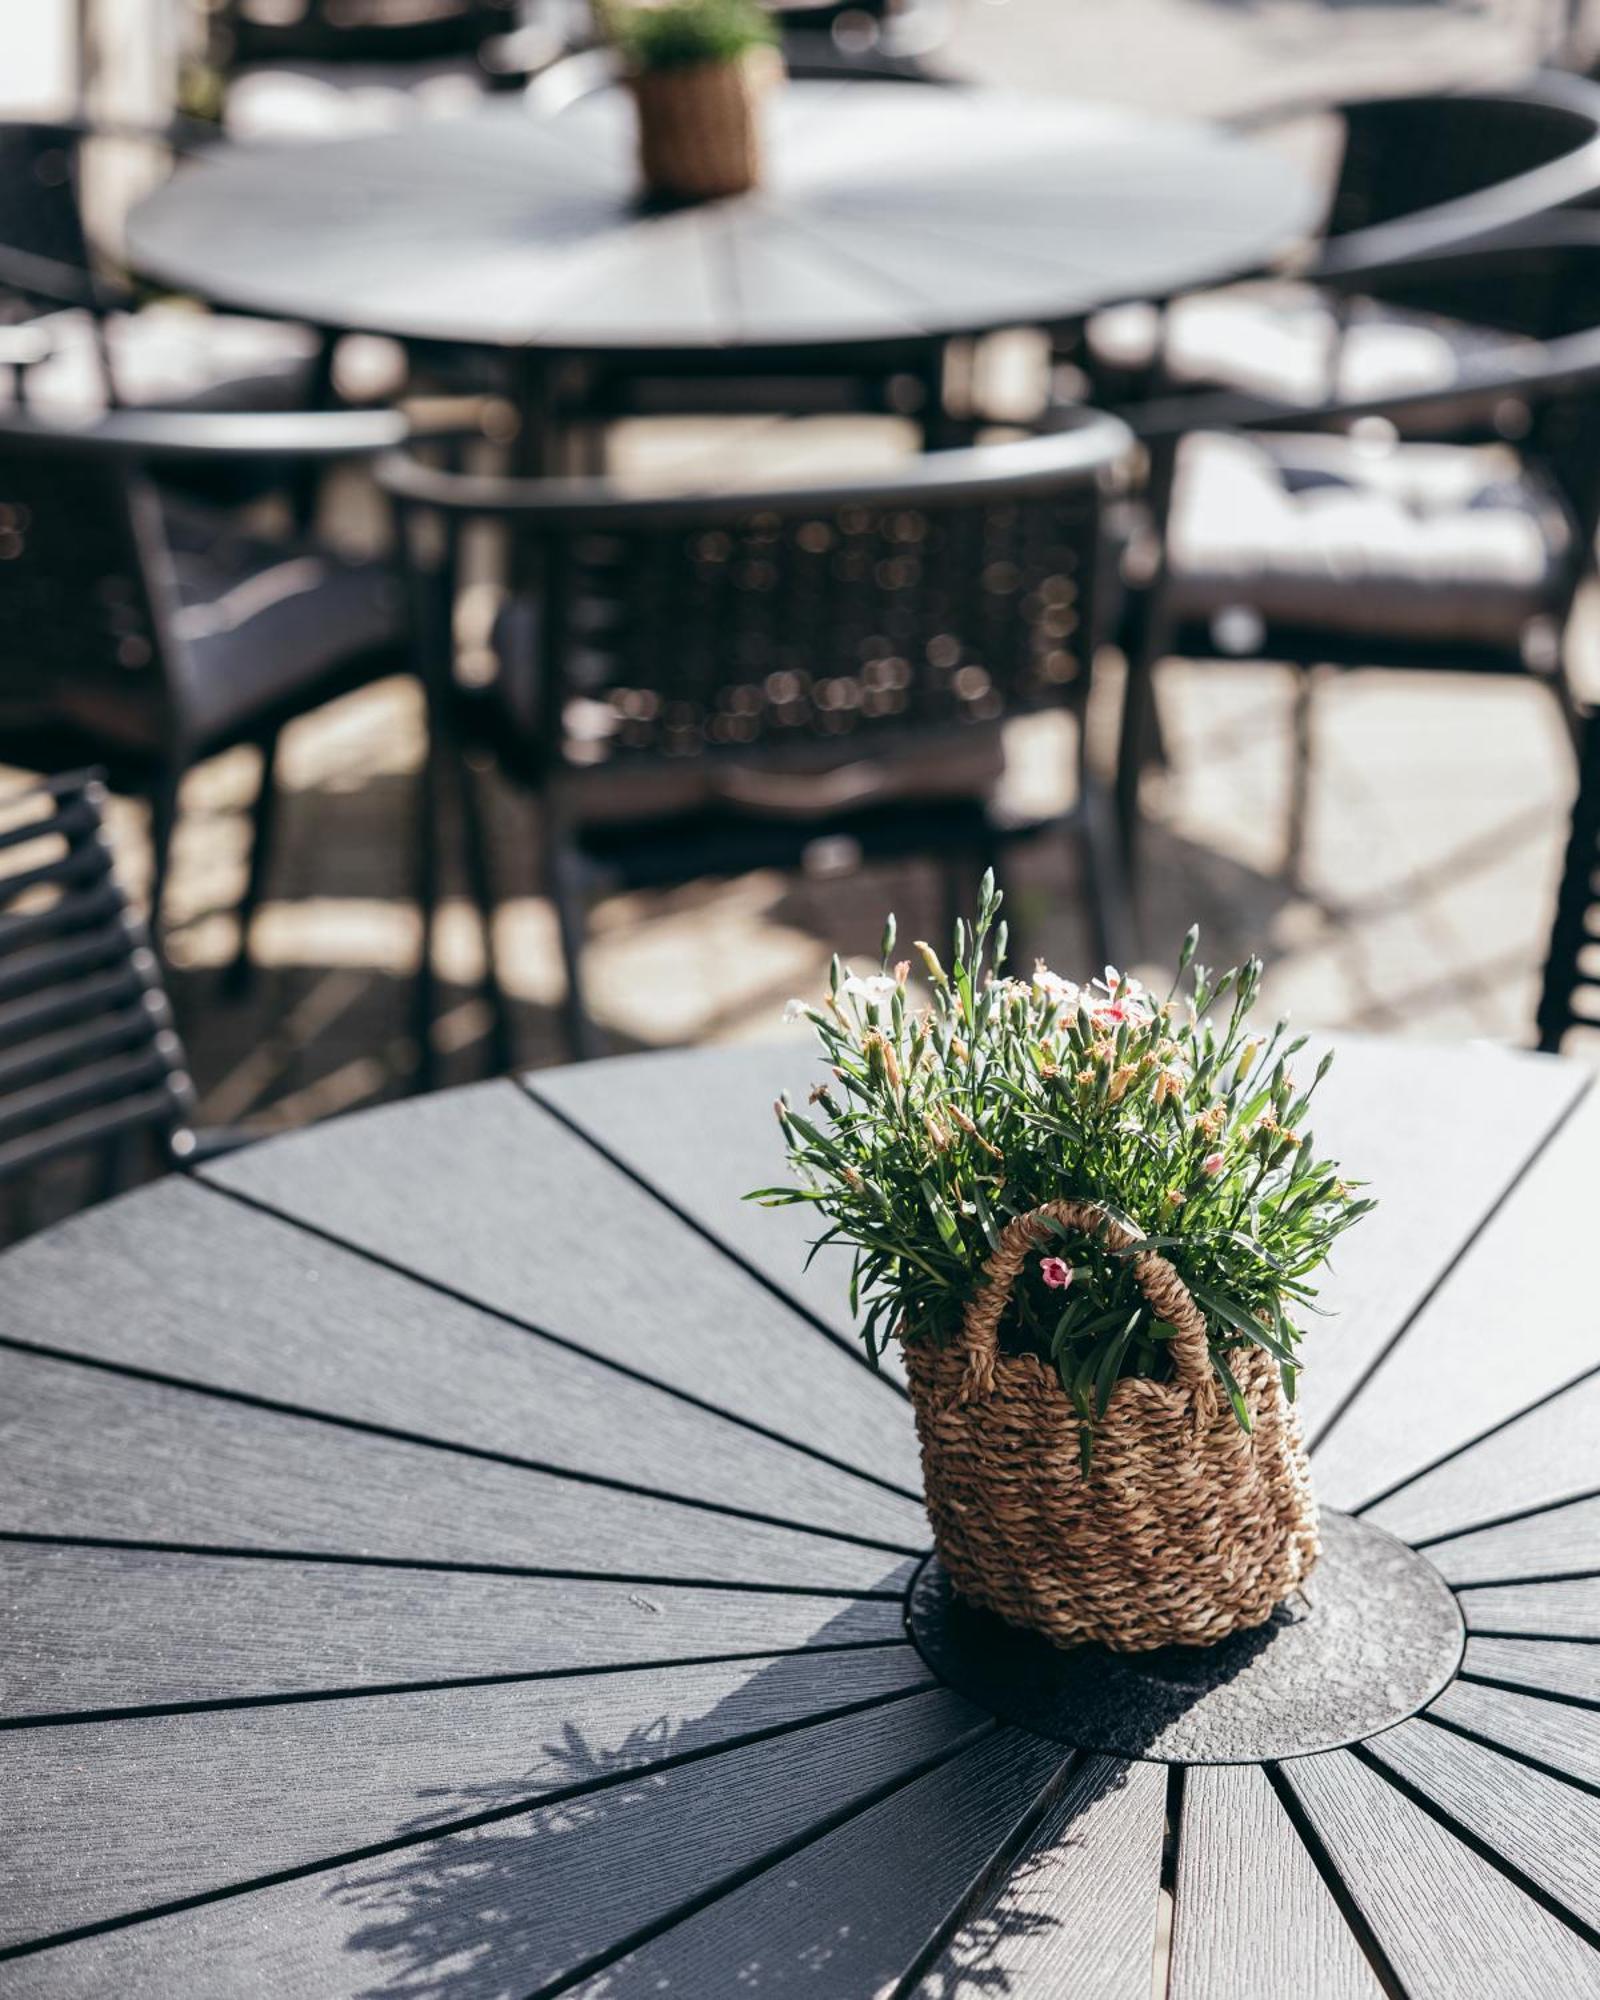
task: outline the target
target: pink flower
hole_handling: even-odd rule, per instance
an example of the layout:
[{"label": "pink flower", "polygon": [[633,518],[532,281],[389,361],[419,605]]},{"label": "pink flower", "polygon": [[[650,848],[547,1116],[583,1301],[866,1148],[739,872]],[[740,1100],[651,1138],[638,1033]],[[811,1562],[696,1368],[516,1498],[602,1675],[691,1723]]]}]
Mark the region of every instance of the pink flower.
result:
[{"label": "pink flower", "polygon": [[1051,1288],[1064,1290],[1070,1286],[1074,1275],[1072,1268],[1060,1257],[1044,1257],[1040,1263],[1040,1274],[1045,1285]]},{"label": "pink flower", "polygon": [[1207,1176],[1214,1177],[1222,1173],[1225,1165],[1224,1155],[1218,1151],[1208,1156],[1202,1163],[1202,1170]]}]

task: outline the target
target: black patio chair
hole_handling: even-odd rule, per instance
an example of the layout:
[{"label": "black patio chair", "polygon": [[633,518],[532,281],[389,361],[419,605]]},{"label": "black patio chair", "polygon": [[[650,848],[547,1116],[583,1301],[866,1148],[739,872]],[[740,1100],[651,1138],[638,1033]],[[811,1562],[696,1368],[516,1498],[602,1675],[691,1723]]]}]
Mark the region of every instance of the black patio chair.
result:
[{"label": "black patio chair", "polygon": [[1580,745],[1578,785],[1571,813],[1569,835],[1553,920],[1537,1020],[1538,1046],[1548,1052],[1558,1052],[1571,1029],[1582,1027],[1600,1035],[1600,710],[1585,716]]},{"label": "black patio chair", "polygon": [[[409,668],[402,586],[385,564],[349,560],[307,539],[263,540],[241,534],[227,515],[174,499],[153,481],[156,469],[268,462],[299,468],[391,450],[408,433],[405,418],[390,412],[230,415],[115,413],[73,430],[21,416],[0,417],[0,744],[7,762],[42,772],[90,762],[105,766],[112,786],[150,801],[154,852],[150,926],[158,941],[163,887],[182,777],[201,759],[239,744],[256,745],[264,759],[236,970],[245,971],[250,920],[261,894],[271,844],[276,743],[283,724],[362,684]],[[431,856],[422,863],[424,911],[432,904]]]},{"label": "black patio chair", "polygon": [[178,121],[170,131],[102,127],[78,121],[0,121],[0,321],[29,322],[48,337],[49,350],[28,367],[24,389],[30,407],[77,415],[121,407],[215,410],[314,408],[325,395],[333,348],[310,329],[271,319],[212,313],[170,302],[145,305],[136,287],[96,251],[85,224],[81,195],[88,151],[99,140],[158,147],[170,156],[182,150],[190,128]]},{"label": "black patio chair", "polygon": [[[911,458],[890,472],[825,485],[637,499],[602,481],[521,481],[450,474],[397,454],[380,465],[419,584],[424,677],[438,687],[463,526],[489,520],[509,529],[520,588],[499,624],[499,671],[478,731],[506,771],[533,791],[541,813],[545,875],[558,915],[568,978],[567,1021],[575,1051],[594,1049],[581,979],[585,897],[603,887],[648,887],[766,867],[798,869],[826,843],[855,859],[925,857],[983,867],[1010,841],[1060,823],[1078,836],[1088,912],[1102,956],[1118,956],[1122,910],[1115,833],[1083,748],[1081,724],[1105,613],[1100,566],[1104,493],[1128,461],[1130,436],[1114,419],[1082,412],[1060,436]],[[1063,709],[1079,719],[1078,804],[1063,820],[1004,824],[995,802],[1005,718],[1035,708]],[[504,1007],[495,993],[502,1048],[510,1061]]]},{"label": "black patio chair", "polygon": [[[1276,661],[1298,672],[1288,870],[1298,872],[1304,833],[1315,678],[1320,669],[1381,668],[1526,676],[1554,695],[1575,734],[1579,709],[1566,662],[1566,629],[1579,583],[1592,569],[1600,499],[1600,217],[1556,216],[1513,241],[1430,255],[1386,276],[1384,296],[1405,307],[1415,289],[1507,337],[1501,357],[1486,356],[1450,387],[1412,396],[1371,398],[1285,413],[1239,397],[1181,398],[1151,405],[1132,421],[1151,452],[1150,502],[1157,525],[1154,571],[1132,618],[1118,791],[1125,844],[1136,853],[1139,778],[1150,745],[1154,666],[1162,657]],[[1396,436],[1410,421],[1445,412],[1464,444],[1415,443]]]},{"label": "black patio chair", "polygon": [[[1388,272],[1491,233],[1520,229],[1562,210],[1600,201],[1600,84],[1552,71],[1513,85],[1489,86],[1449,94],[1368,100],[1338,107],[1344,141],[1323,231],[1288,281],[1250,284],[1100,316],[1087,330],[1064,328],[1058,343],[1063,357],[1085,363],[1101,398],[1115,406],[1185,389],[1233,388],[1285,404],[1313,404],[1340,397],[1394,395],[1445,386],[1504,342],[1494,326],[1458,319],[1419,282],[1402,309],[1385,285]],[[1439,411],[1417,412],[1416,423],[1446,421]]]},{"label": "black patio chair", "polygon": [[[427,0],[398,9],[386,0],[299,0],[289,8],[270,0],[210,0],[204,74],[217,100],[204,105],[238,139],[332,138],[379,124],[401,124],[436,100],[439,109],[459,110],[488,88],[519,84],[532,46],[528,36],[516,36],[519,0]],[[542,61],[558,52],[546,33],[537,39]],[[501,52],[483,59],[499,43]]]},{"label": "black patio chair", "polygon": [[59,1158],[86,1154],[98,1167],[98,1192],[110,1193],[133,1165],[140,1144],[152,1144],[173,1162],[190,1158],[198,1145],[192,1126],[194,1093],[145,928],[118,885],[103,825],[104,788],[96,775],[80,771],[0,796],[0,1186],[10,1186]]}]

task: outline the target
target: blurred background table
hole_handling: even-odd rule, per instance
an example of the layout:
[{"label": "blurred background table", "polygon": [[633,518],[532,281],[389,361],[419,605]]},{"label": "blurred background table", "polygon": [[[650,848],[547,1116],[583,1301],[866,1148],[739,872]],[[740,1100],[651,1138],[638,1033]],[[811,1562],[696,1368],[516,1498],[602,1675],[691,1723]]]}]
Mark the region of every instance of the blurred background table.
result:
[{"label": "blurred background table", "polygon": [[1206,124],[1006,93],[900,84],[795,82],[772,99],[767,185],[749,197],[668,211],[639,204],[631,102],[611,87],[546,117],[515,105],[312,148],[249,150],[173,179],[129,215],[128,256],[144,277],[216,303],[441,347],[502,349],[518,358],[521,404],[533,410],[561,391],[551,365],[591,359],[630,377],[702,364],[718,372],[929,374],[951,338],[1008,327],[1072,321],[1103,305],[1243,275],[1270,265],[1317,223],[1321,197],[1271,150]]}]

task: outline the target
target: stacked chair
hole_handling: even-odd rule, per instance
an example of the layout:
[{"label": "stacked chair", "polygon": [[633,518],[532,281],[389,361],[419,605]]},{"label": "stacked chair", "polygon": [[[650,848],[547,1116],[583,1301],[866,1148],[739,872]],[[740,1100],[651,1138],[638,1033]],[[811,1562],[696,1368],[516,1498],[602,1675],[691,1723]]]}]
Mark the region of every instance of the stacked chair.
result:
[{"label": "stacked chair", "polygon": [[[484,711],[460,721],[539,802],[545,880],[560,917],[572,1047],[589,1054],[596,1041],[582,998],[585,899],[599,889],[661,885],[758,867],[801,868],[823,843],[868,861],[927,855],[975,873],[1046,823],[1006,824],[996,806],[1006,718],[1033,708],[1065,709],[1081,723],[1108,611],[1103,532],[1106,497],[1126,469],[1131,439],[1115,418],[1079,413],[1060,434],[1001,446],[924,454],[885,474],[821,486],[639,500],[597,480],[524,481],[453,474],[398,454],[380,465],[380,478],[397,503],[419,604],[420,676],[435,689],[448,685],[449,616],[463,529],[489,521],[508,533],[517,588],[499,625],[498,674]],[[1086,758],[1080,755],[1078,802],[1065,824],[1078,842],[1084,888],[1102,957],[1118,954],[1122,909],[1115,836]],[[503,1001],[494,993],[504,1056],[510,1058]]]}]

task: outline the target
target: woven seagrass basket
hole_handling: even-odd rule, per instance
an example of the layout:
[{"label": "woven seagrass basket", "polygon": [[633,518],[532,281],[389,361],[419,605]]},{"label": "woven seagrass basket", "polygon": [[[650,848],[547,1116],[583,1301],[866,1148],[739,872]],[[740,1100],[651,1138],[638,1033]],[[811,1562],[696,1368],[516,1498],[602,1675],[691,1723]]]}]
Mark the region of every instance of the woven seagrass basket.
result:
[{"label": "woven seagrass basket", "polygon": [[762,164],[760,113],[762,100],[783,69],[777,51],[759,47],[735,61],[702,63],[682,68],[638,74],[629,79],[637,107],[640,169],[647,189],[656,196],[685,201],[716,198],[745,192],[760,183]]},{"label": "woven seagrass basket", "polygon": [[1027,1254],[1050,1236],[1050,1218],[1126,1250],[1140,1239],[1091,1204],[1059,1200],[1008,1223],[955,1339],[943,1347],[910,1338],[905,1351],[922,1454],[927,1502],[940,1557],[960,1595],[1064,1647],[1095,1640],[1116,1651],[1139,1652],[1170,1644],[1207,1644],[1262,1623],[1309,1575],[1319,1553],[1316,1509],[1296,1414],[1285,1397],[1276,1364],[1259,1348],[1242,1349],[1230,1363],[1252,1418],[1246,1433],[1219,1387],[1209,1358],[1204,1318],[1172,1264],[1152,1251],[1133,1255],[1134,1276],[1160,1319],[1172,1327],[1173,1380],[1120,1379],[1094,1429],[1091,1471],[1081,1470],[1078,1416],[1054,1371],[1035,1355],[1001,1352],[996,1332]]}]

